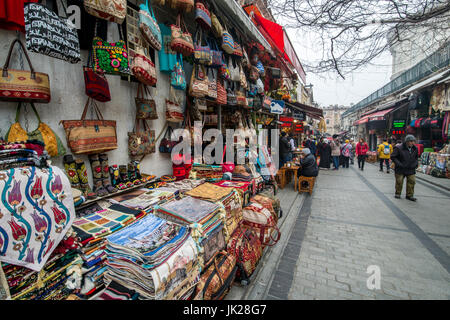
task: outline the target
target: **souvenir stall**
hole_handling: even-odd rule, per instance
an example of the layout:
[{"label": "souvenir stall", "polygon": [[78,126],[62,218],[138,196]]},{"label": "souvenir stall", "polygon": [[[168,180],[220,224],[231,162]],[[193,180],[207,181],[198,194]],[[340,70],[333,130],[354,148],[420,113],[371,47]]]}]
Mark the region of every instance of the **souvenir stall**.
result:
[{"label": "souvenir stall", "polygon": [[[18,20],[5,20],[0,14],[0,34],[6,49],[0,49],[0,108],[2,127],[9,129],[0,133],[0,299],[25,300],[135,300],[185,299],[216,300],[224,298],[234,283],[249,284],[266,247],[275,245],[279,239],[278,219],[281,214],[280,203],[276,197],[275,166],[264,139],[259,140],[260,154],[254,154],[248,135],[256,135],[258,129],[276,125],[276,117],[270,111],[269,89],[278,91],[276,62],[259,43],[249,37],[231,15],[221,14],[214,1],[204,0],[83,1],[72,0],[40,1],[8,2],[8,10],[18,15]],[[172,131],[181,127],[192,133],[194,121],[201,121],[202,128],[239,129],[232,144],[225,148],[236,148],[244,163],[223,158],[223,163],[207,164],[201,159],[177,165],[174,160],[186,158],[186,154],[170,156],[174,147],[184,141],[184,136],[175,141]],[[78,5],[82,11],[78,28],[67,22],[67,5]]]}]

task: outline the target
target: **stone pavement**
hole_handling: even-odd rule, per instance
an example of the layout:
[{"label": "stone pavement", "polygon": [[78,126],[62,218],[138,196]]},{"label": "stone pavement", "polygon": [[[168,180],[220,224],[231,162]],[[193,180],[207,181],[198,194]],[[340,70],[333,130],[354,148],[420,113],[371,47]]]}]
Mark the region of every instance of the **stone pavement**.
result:
[{"label": "stone pavement", "polygon": [[[295,218],[290,233],[283,236],[290,238],[283,243],[277,245],[277,250],[283,251],[277,264],[268,266],[274,275],[262,296],[247,293],[247,298],[280,299],[450,299],[450,192],[422,181],[416,183],[415,194],[419,201],[415,203],[404,199],[404,192],[401,199],[394,199],[394,174],[379,173],[378,167],[368,164],[363,172],[359,170],[356,163],[348,169],[341,168],[337,171],[325,171],[321,170],[312,196],[305,195],[302,208]],[[367,272],[369,266],[374,266],[380,270],[380,288],[371,290],[367,286],[367,281],[374,271]]]}]

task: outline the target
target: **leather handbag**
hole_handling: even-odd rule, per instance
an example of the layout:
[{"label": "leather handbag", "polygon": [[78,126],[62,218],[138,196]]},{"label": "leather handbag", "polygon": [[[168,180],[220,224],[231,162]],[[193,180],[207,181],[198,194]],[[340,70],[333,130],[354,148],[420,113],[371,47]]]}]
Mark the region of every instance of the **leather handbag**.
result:
[{"label": "leather handbag", "polygon": [[[146,121],[146,120],[136,118],[135,125],[133,132],[128,132],[128,148],[130,157],[136,157],[146,155],[155,152],[155,131],[150,129]],[[143,131],[141,131],[140,122],[143,121]]]},{"label": "leather handbag", "polygon": [[139,28],[144,39],[149,43],[151,47],[158,51],[161,50],[162,44],[162,35],[158,24],[155,17],[153,9],[151,5],[149,6],[148,0],[146,0],[146,3],[139,6],[140,9],[139,14]]},{"label": "leather handbag", "polygon": [[230,290],[236,275],[237,268],[236,263],[236,259],[233,255],[229,254],[225,251],[222,251],[212,258],[212,261],[207,264],[203,273],[197,286],[194,300],[222,300]]},{"label": "leather handbag", "polygon": [[194,52],[194,46],[192,36],[189,32],[180,14],[177,17],[176,25],[171,25],[171,41],[170,45],[172,50],[181,54],[186,57],[191,56]]},{"label": "leather handbag", "polygon": [[150,57],[145,54],[142,48],[138,48],[135,53],[132,63],[131,68],[133,74],[137,79],[137,80],[146,85],[151,86],[156,85],[157,81],[156,71],[154,63],[151,61]]},{"label": "leather handbag", "polygon": [[[37,72],[35,72],[23,43],[19,39],[15,39],[11,43],[5,64],[0,70],[1,74],[0,81],[0,101],[13,102],[26,102],[47,103],[51,101],[50,86],[50,82],[48,74]],[[30,67],[30,71],[23,70],[9,69],[9,65],[11,58],[12,51],[16,43],[19,43]]]},{"label": "leather handbag", "polygon": [[32,52],[40,53],[45,55],[72,63],[77,63],[81,61],[80,46],[77,30],[69,24],[67,17],[67,11],[63,1],[61,1],[66,17],[64,18],[59,16],[54,12],[42,4],[36,3],[25,3],[24,8],[25,34],[27,49]]},{"label": "leather handbag", "polygon": [[[102,115],[97,105],[93,99],[89,97],[86,103],[80,120],[64,120],[60,121],[65,131],[67,140],[67,144],[74,154],[88,154],[101,153],[117,149],[116,120],[104,120]],[[91,106],[97,117],[97,119],[86,119],[86,115],[89,108]]]},{"label": "leather handbag", "polygon": [[217,17],[214,13],[211,13],[211,20],[212,28],[212,32],[216,38],[222,38],[223,34],[223,30],[224,30]]},{"label": "leather handbag", "polygon": [[200,25],[203,29],[209,30],[211,27],[211,16],[209,11],[204,1],[202,0],[197,0],[195,4],[195,19],[196,23]]},{"label": "leather handbag", "polygon": [[139,83],[137,93],[135,100],[136,106],[136,119],[146,119],[153,120],[158,119],[157,109],[155,101],[153,98],[149,99],[144,97],[144,93],[145,93],[151,96],[149,88],[143,84]]},{"label": "leather handbag", "polygon": [[87,13],[96,17],[102,19],[120,24],[122,24],[125,19],[127,12],[127,0],[84,0],[84,7]]},{"label": "leather handbag", "polygon": [[177,54],[176,63],[174,67],[174,69],[171,74],[171,86],[176,89],[181,90],[185,90],[186,88],[186,81],[184,69],[183,64],[183,60],[182,56],[178,53]]},{"label": "leather handbag", "polygon": [[28,132],[24,130],[20,124],[19,120],[22,103],[19,103],[17,107],[15,123],[12,124],[5,136],[8,142],[14,142],[32,140],[37,140],[43,142],[45,145],[45,149],[51,157],[63,156],[66,152],[65,148],[59,137],[55,133],[48,125],[41,121],[40,117],[32,101],[30,104],[38,120],[38,128],[32,132]]},{"label": "leather handbag", "polygon": [[184,115],[180,105],[172,87],[170,87],[169,92],[169,99],[166,99],[166,120],[169,122],[181,123],[184,119]]},{"label": "leather handbag", "polygon": [[222,34],[222,48],[225,52],[229,54],[233,54],[234,50],[234,42],[233,38],[225,26],[225,29]]},{"label": "leather handbag", "polygon": [[195,40],[194,49],[194,58],[195,62],[203,65],[208,66],[212,64],[212,57],[211,50],[207,42],[202,43],[204,39],[202,30],[197,29],[197,30],[194,36]]},{"label": "leather handbag", "polygon": [[129,57],[126,44],[123,38],[121,27],[118,25],[119,30],[120,40],[116,42],[111,43],[103,40],[99,37],[96,36],[97,28],[95,28],[95,34],[93,40],[93,55],[94,63],[93,67],[95,72],[103,72],[107,74],[126,76],[130,75]]},{"label": "leather handbag", "polygon": [[217,96],[216,103],[219,105],[226,105],[227,103],[227,92],[224,86],[223,81],[223,80],[218,77],[217,78],[217,83],[216,81],[217,87]]},{"label": "leather handbag", "polygon": [[180,142],[178,141],[172,141],[171,138],[173,130],[169,125],[160,143],[159,148],[160,153],[171,153],[174,146],[178,144]]},{"label": "leather handbag", "polygon": [[83,67],[84,78],[85,84],[85,91],[86,95],[98,101],[103,102],[107,102],[111,100],[111,97],[108,82],[103,72],[95,72],[93,68],[91,67],[92,63],[92,52],[90,49],[87,65]]},{"label": "leather handbag", "polygon": [[192,11],[194,6],[194,0],[168,0],[171,8],[176,10],[179,11],[183,11],[187,13],[188,13]]},{"label": "leather handbag", "polygon": [[213,69],[209,68],[208,69],[208,93],[206,97],[208,100],[213,101],[217,100],[218,92],[217,81],[217,77],[216,77]]},{"label": "leather handbag", "polygon": [[208,78],[206,74],[204,66],[196,64],[194,64],[194,68],[191,76],[191,80],[189,90],[189,95],[193,97],[199,98],[203,98],[207,96],[208,92]]}]

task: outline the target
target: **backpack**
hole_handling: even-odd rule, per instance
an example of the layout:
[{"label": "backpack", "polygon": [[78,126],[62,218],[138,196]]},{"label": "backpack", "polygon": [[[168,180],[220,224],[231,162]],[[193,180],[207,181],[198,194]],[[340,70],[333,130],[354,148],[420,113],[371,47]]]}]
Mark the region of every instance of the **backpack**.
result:
[{"label": "backpack", "polygon": [[383,151],[385,155],[389,155],[390,153],[390,145],[384,145],[384,151]]},{"label": "backpack", "polygon": [[343,149],[343,156],[348,157],[350,157],[350,151],[348,143]]}]

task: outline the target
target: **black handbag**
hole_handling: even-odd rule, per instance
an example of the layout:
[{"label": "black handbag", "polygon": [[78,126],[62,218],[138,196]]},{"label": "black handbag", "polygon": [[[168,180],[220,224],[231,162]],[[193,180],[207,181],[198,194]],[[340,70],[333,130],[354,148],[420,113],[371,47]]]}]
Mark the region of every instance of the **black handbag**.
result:
[{"label": "black handbag", "polygon": [[159,152],[162,153],[171,153],[174,146],[180,142],[170,140],[173,131],[171,127],[169,125],[168,127],[163,138],[160,143],[159,148]]},{"label": "black handbag", "polygon": [[[30,51],[43,54],[55,58],[67,61],[71,63],[77,63],[81,60],[80,51],[80,46],[76,28],[72,28],[69,24],[68,19],[59,16],[54,12],[42,4],[36,3],[26,3],[24,6],[24,13],[26,44],[27,49]],[[67,18],[67,9],[62,1],[60,1],[64,8],[64,11]]]}]

